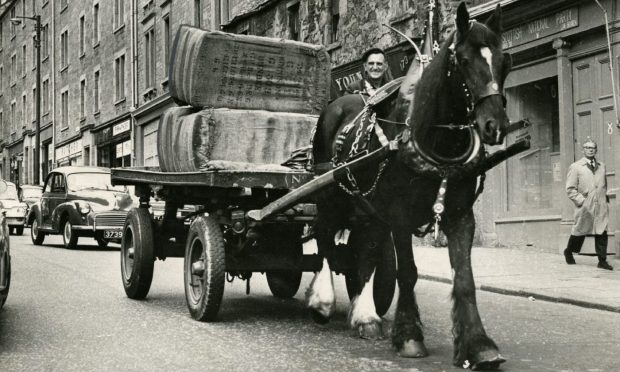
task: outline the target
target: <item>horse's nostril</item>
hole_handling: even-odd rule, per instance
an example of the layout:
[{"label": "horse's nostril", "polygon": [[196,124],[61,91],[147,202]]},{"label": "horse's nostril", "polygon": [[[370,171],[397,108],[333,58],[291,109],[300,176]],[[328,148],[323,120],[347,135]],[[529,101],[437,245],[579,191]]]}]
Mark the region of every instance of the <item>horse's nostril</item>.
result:
[{"label": "horse's nostril", "polygon": [[494,120],[490,119],[486,121],[484,128],[485,133],[489,135],[492,135],[494,131]]}]

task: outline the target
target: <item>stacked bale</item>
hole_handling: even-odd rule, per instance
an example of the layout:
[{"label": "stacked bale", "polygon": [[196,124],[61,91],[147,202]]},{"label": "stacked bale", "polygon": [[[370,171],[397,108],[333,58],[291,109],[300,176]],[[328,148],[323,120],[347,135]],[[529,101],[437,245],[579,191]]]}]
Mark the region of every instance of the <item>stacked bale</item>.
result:
[{"label": "stacked bale", "polygon": [[167,161],[159,163],[163,170],[180,172],[208,170],[212,168],[209,163],[212,160],[222,160],[258,164],[283,163],[294,149],[308,144],[311,132],[316,122],[316,116],[292,113],[280,113],[258,110],[207,109],[181,116],[176,115],[187,108],[171,109],[160,119],[158,146],[159,157]]},{"label": "stacked bale", "polygon": [[207,31],[184,25],[179,28],[172,49],[169,75],[170,81],[170,94],[179,105],[188,104],[197,107],[253,109],[273,111],[319,114],[329,98],[330,79],[330,58],[324,47],[289,40]]},{"label": "stacked bale", "polygon": [[329,56],[323,47],[292,41],[205,31],[189,26],[181,26],[174,40],[169,75],[170,94],[178,104],[187,106],[169,109],[160,119],[157,143],[161,170],[172,172],[213,170],[213,161],[218,161],[218,169],[225,163],[278,164],[286,160],[292,151],[309,144],[312,130],[318,119],[317,115],[327,103],[330,80]]}]

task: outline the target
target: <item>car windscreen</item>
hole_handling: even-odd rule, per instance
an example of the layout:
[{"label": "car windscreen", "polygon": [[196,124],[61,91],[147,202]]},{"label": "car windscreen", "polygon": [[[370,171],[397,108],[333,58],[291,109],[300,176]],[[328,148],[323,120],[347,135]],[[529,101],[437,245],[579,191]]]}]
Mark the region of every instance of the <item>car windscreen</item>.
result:
[{"label": "car windscreen", "polygon": [[42,190],[37,188],[22,188],[22,197],[25,199],[36,199],[40,198],[42,194]]},{"label": "car windscreen", "polygon": [[14,185],[7,185],[7,188],[3,191],[5,192],[0,193],[0,199],[9,200],[18,200],[18,196],[16,188]]},{"label": "car windscreen", "polygon": [[67,175],[67,185],[69,191],[94,190],[114,190],[123,192],[127,190],[122,186],[111,186],[111,176],[107,173],[75,173]]}]

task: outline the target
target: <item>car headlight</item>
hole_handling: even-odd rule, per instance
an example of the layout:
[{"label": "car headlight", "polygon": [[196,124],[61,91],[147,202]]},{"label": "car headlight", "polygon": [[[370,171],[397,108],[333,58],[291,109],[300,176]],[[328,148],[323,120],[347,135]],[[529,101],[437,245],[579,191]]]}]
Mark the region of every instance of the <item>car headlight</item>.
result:
[{"label": "car headlight", "polygon": [[84,202],[77,202],[76,204],[78,211],[82,214],[88,214],[91,210],[91,208],[89,204]]}]

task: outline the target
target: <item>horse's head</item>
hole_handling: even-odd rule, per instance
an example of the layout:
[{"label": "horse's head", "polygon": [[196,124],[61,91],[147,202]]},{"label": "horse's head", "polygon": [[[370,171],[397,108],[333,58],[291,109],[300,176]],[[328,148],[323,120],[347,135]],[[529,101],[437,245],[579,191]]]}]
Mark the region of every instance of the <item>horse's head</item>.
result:
[{"label": "horse's head", "polygon": [[483,24],[470,20],[469,14],[464,3],[461,3],[457,10],[456,27],[451,44],[453,68],[460,74],[465,84],[470,116],[477,126],[483,142],[491,145],[502,144],[509,121],[505,111],[505,98],[502,93],[504,82],[512,63],[510,55],[502,52],[501,27],[501,9],[498,4],[493,15]]}]

